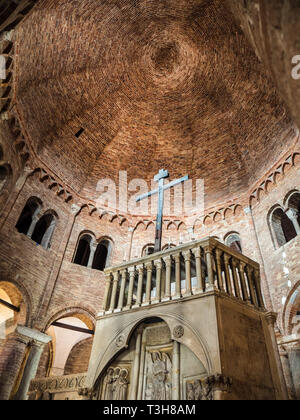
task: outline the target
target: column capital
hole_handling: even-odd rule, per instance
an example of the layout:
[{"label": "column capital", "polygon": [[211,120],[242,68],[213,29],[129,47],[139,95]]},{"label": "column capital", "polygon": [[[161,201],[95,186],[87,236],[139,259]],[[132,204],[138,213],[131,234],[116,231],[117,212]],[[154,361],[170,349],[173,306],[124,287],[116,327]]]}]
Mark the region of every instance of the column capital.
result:
[{"label": "column capital", "polygon": [[162,267],[162,260],[160,259],[156,260],[154,262],[155,267],[159,269],[163,268]]},{"label": "column capital", "polygon": [[147,270],[148,271],[152,271],[153,267],[152,261],[148,262],[145,264],[145,266]]},{"label": "column capital", "polygon": [[144,271],[144,267],[142,263],[141,265],[137,265],[136,268],[139,273],[143,273]]},{"label": "column capital", "polygon": [[166,255],[168,256],[163,257],[163,261],[164,261],[166,265],[170,265],[172,261],[172,259],[171,255]]},{"label": "column capital", "polygon": [[46,344],[48,343],[53,339],[48,335],[40,332],[40,331],[23,326],[18,325],[16,329],[16,332],[22,336],[23,336],[31,340],[35,343]]},{"label": "column capital", "polygon": [[186,262],[187,261],[191,259],[191,253],[190,249],[185,251],[182,253],[182,254]]},{"label": "column capital", "polygon": [[268,312],[265,314],[265,318],[269,326],[275,327],[274,326],[276,322],[278,314],[274,312]]},{"label": "column capital", "polygon": [[192,248],[191,250],[195,257],[196,258],[201,258],[201,248],[199,246],[196,248]]},{"label": "column capital", "polygon": [[285,212],[287,216],[291,219],[297,219],[299,215],[299,213],[296,209],[292,208],[288,208]]}]

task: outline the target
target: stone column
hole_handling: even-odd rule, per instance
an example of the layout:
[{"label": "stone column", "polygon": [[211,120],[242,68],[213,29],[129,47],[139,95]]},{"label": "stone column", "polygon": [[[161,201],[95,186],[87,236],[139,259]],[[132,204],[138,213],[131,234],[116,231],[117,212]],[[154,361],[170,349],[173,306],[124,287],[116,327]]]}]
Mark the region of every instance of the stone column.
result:
[{"label": "stone column", "polygon": [[143,328],[139,328],[137,331],[136,345],[133,366],[132,380],[130,393],[129,400],[137,400],[138,390],[139,380],[140,366],[141,350],[142,336],[143,332]]},{"label": "stone column", "polygon": [[276,338],[274,328],[275,323],[278,315],[272,312],[267,312],[269,313],[264,314],[268,329],[268,334],[265,333],[266,342],[268,351],[271,371],[276,397],[277,400],[288,400],[288,394],[285,380],[282,366],[281,362]]},{"label": "stone column", "polygon": [[294,386],[289,360],[288,353],[288,345],[282,344],[280,345],[279,346],[279,353],[283,370],[284,375],[287,386],[288,394],[290,400],[295,400],[296,396]]},{"label": "stone column", "polygon": [[299,214],[297,210],[292,208],[291,208],[286,211],[286,214],[288,217],[292,222],[296,231],[297,235],[299,235],[300,233],[300,227],[298,221]]},{"label": "stone column", "polygon": [[[208,291],[214,290],[214,276],[212,262],[212,249],[210,245],[204,247],[205,254],[207,267],[208,277],[208,282],[209,284]],[[226,266],[226,263],[225,264]]]},{"label": "stone column", "polygon": [[203,275],[202,267],[201,252],[201,248],[199,247],[192,249],[192,251],[195,257],[196,263],[196,268],[197,282],[197,286],[196,291],[199,292],[204,292],[205,290],[205,279]]},{"label": "stone column", "polygon": [[108,304],[109,297],[111,288],[112,279],[112,275],[110,272],[105,274],[105,288],[102,307],[103,312],[107,311],[109,305]]},{"label": "stone column", "polygon": [[175,288],[175,294],[174,298],[176,299],[181,298],[181,276],[180,257],[180,253],[178,253],[173,256],[175,261],[175,279],[176,283]]},{"label": "stone column", "polygon": [[95,254],[97,248],[97,244],[91,244],[90,247],[90,254],[87,266],[87,268],[92,268],[93,263]]},{"label": "stone column", "polygon": [[32,221],[27,233],[27,236],[31,238],[32,235],[35,229],[37,223],[39,219],[39,217],[38,216],[40,212],[40,208],[38,207],[34,213],[32,219]]},{"label": "stone column", "polygon": [[185,291],[185,295],[183,296],[190,296],[192,293],[191,273],[191,253],[189,249],[188,251],[184,252],[183,253],[184,258],[185,262],[185,272],[186,278]]},{"label": "stone column", "polygon": [[129,273],[129,285],[127,302],[126,309],[130,309],[132,307],[133,301],[133,295],[135,276],[135,267],[129,267],[128,271]]},{"label": "stone column", "polygon": [[4,345],[1,353],[0,364],[0,400],[7,400],[9,399],[17,377],[23,362],[25,355],[27,346],[30,340],[29,336],[25,336],[19,332],[17,327],[15,332],[8,336]]},{"label": "stone column", "polygon": [[116,303],[117,289],[118,284],[119,280],[119,272],[117,271],[113,273],[113,286],[112,290],[110,306],[109,311],[112,312],[115,310]]},{"label": "stone column", "polygon": [[296,400],[300,400],[300,339],[297,341],[286,344],[285,343],[285,347],[287,351],[289,362],[291,375],[292,377],[295,393]]},{"label": "stone column", "polygon": [[170,254],[169,256],[164,257],[163,259],[165,263],[166,269],[166,275],[165,292],[164,296],[162,300],[163,301],[167,301],[171,299],[171,266],[172,262]]},{"label": "stone column", "polygon": [[31,380],[35,378],[35,377],[43,350],[45,344],[49,343],[52,339],[51,337],[36,330],[25,327],[19,326],[18,330],[22,335],[27,336],[33,341],[30,344],[30,351],[24,370],[21,382],[17,392],[14,398],[16,400],[25,400],[28,398],[27,395]]},{"label": "stone column", "polygon": [[118,311],[120,311],[123,309],[124,303],[125,291],[127,276],[127,270],[125,269],[121,271],[121,287],[119,296],[118,307]]},{"label": "stone column", "polygon": [[172,399],[175,400],[180,400],[180,343],[174,340],[173,345],[173,351],[172,372]]}]

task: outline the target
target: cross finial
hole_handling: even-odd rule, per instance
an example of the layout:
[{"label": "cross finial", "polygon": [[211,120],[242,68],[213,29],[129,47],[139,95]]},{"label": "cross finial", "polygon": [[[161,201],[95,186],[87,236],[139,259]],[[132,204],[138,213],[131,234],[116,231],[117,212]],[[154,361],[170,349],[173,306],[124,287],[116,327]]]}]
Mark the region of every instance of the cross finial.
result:
[{"label": "cross finial", "polygon": [[154,177],[154,181],[157,182],[161,180],[161,179],[168,178],[169,176],[169,172],[167,170],[161,169],[158,174]]}]

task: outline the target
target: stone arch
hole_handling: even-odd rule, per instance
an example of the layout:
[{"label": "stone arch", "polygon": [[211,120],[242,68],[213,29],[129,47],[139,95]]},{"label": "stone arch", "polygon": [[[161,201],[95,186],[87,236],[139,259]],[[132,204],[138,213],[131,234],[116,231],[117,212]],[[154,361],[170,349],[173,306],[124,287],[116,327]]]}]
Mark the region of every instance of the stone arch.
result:
[{"label": "stone arch", "polygon": [[[294,321],[296,322],[295,318],[300,310],[300,281],[298,281],[289,294],[285,303],[284,308],[282,314],[282,324],[285,335],[290,335],[293,333],[294,325]],[[300,318],[299,320],[299,329],[300,327]]]},{"label": "stone arch", "polygon": [[144,257],[150,255],[154,253],[154,249],[155,245],[153,243],[149,243],[145,245],[142,249],[141,257]]},{"label": "stone arch", "polygon": [[94,331],[95,320],[93,315],[92,315],[85,309],[76,306],[72,307],[66,308],[58,312],[50,318],[46,324],[45,329],[46,334],[52,337],[52,344],[50,348],[51,358],[51,366],[46,366],[49,372],[51,368],[51,375],[60,376],[64,374],[64,371],[67,360],[73,347],[84,339],[91,337],[89,330]]},{"label": "stone arch", "polygon": [[[98,360],[94,363],[96,367],[94,377],[88,379],[92,382],[89,384],[93,387],[97,384],[99,379],[103,372],[116,357],[124,350],[128,347],[131,338],[136,329],[149,318],[158,318],[165,322],[168,326],[173,340],[183,344],[194,353],[194,354],[204,366],[208,374],[212,374],[214,370],[213,363],[210,357],[208,346],[205,340],[191,323],[178,314],[163,311],[165,312],[154,312],[148,316],[136,314],[132,320],[126,323],[126,325],[120,325],[119,330],[112,333],[110,342],[103,352],[98,356]],[[183,336],[179,338],[174,335],[175,328],[179,325],[183,325],[185,332]],[[120,342],[120,344],[115,344]]]},{"label": "stone arch", "polygon": [[96,243],[96,238],[94,234],[90,231],[82,231],[79,235],[77,241],[73,258],[73,263],[76,264],[87,267],[89,262],[91,251],[91,247],[93,243]]},{"label": "stone arch", "polygon": [[29,327],[31,327],[32,323],[32,298],[27,290],[24,286],[15,281],[8,279],[2,280],[0,277],[0,289],[4,290],[4,291],[8,296],[10,300],[12,305],[20,308],[20,312],[14,312],[14,319],[16,323]]},{"label": "stone arch", "polygon": [[49,327],[50,327],[52,323],[66,317],[77,317],[84,322],[89,329],[94,329],[96,321],[95,315],[92,309],[90,308],[74,305],[75,306],[66,307],[59,309],[61,310],[56,310],[56,312],[46,320],[45,319],[42,329],[44,333]]}]

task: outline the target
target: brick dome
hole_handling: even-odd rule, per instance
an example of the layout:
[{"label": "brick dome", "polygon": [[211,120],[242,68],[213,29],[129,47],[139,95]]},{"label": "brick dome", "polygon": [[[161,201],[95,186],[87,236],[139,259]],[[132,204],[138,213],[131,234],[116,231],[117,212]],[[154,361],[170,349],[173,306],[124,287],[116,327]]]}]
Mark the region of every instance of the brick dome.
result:
[{"label": "brick dome", "polygon": [[47,0],[36,6],[31,15],[16,28],[17,47],[15,92],[16,98],[16,110],[37,159],[54,173],[73,191],[86,199],[95,200],[97,180],[107,177],[118,180],[118,170],[127,170],[129,178],[151,179],[161,167],[167,167],[173,178],[188,174],[193,178],[205,178],[206,207],[217,205],[242,195],[268,170],[295,141],[293,125],[270,80],[222,0],[206,1],[169,0],[162,2],[151,0],[96,1]]}]

